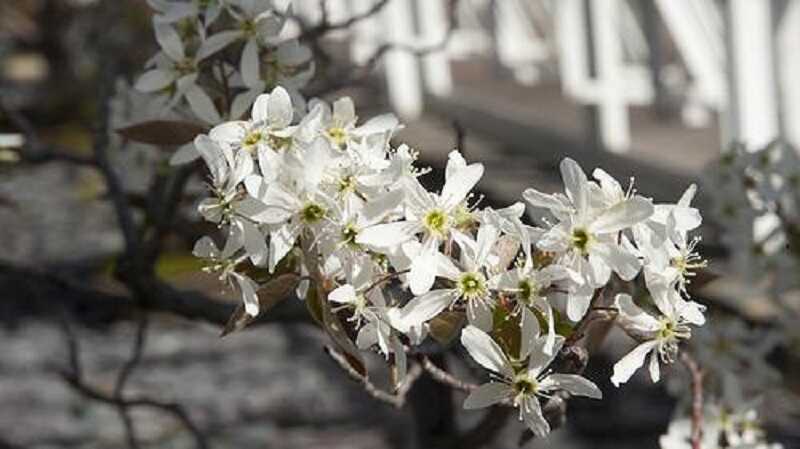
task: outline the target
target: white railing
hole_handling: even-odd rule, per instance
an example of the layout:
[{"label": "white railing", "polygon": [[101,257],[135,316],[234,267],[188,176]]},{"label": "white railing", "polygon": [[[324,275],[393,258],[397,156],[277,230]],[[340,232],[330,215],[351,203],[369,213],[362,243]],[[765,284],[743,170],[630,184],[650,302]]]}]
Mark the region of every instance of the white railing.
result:
[{"label": "white railing", "polygon": [[[393,108],[408,120],[423,113],[424,95],[449,96],[454,91],[449,62],[478,55],[489,56],[507,69],[521,85],[533,85],[542,80],[543,66],[556,67],[564,96],[579,103],[596,107],[598,139],[608,151],[625,152],[631,149],[629,106],[652,104],[656,97],[652,80],[674,73],[675,63],[667,67],[651,64],[647,30],[641,22],[640,2],[618,0],[460,0],[455,13],[460,25],[453,33],[446,49],[419,57],[401,49],[390,51],[382,66]],[[779,136],[800,145],[800,37],[800,0],[788,0],[778,18],[772,0],[649,0],[676,51],[685,82],[680,86],[685,126],[708,127],[714,114],[718,114],[723,147],[735,139],[757,147]],[[350,42],[352,59],[361,64],[380,44],[394,42],[422,48],[439,42],[448,29],[448,0],[390,0],[380,15],[359,23]],[[356,14],[365,11],[378,0],[328,0],[328,10]],[[298,12],[313,20],[314,8],[301,5],[306,1],[317,6],[317,0],[295,0]]]}]

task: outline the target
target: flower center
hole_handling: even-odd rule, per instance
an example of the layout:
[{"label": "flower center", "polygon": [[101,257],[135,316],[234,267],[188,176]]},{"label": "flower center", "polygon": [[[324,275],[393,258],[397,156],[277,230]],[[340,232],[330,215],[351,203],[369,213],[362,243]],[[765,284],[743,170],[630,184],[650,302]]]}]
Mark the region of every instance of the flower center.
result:
[{"label": "flower center", "polygon": [[258,144],[261,140],[263,136],[261,132],[257,131],[252,131],[246,135],[242,142],[243,147],[248,150],[252,152],[254,146]]},{"label": "flower center", "polygon": [[533,395],[537,393],[538,389],[538,383],[536,379],[532,378],[525,373],[523,373],[516,378],[513,383],[512,386],[514,390],[518,395],[527,396]]},{"label": "flower center", "polygon": [[293,142],[292,137],[284,137],[270,134],[267,140],[269,145],[273,150],[277,151],[286,150],[290,149]]},{"label": "flower center", "polygon": [[484,281],[483,276],[477,273],[463,273],[458,281],[458,290],[462,297],[466,299],[477,299],[485,296],[487,292]]},{"label": "flower center", "polygon": [[691,335],[691,330],[687,324],[665,317],[661,318],[661,327],[658,334],[659,345],[658,350],[660,358],[664,363],[672,363],[678,355],[678,345],[680,340],[690,339]]},{"label": "flower center", "polygon": [[347,140],[348,134],[344,128],[340,127],[332,127],[327,130],[328,136],[335,145],[341,149],[345,144]]},{"label": "flower center", "polygon": [[186,74],[193,73],[196,69],[195,62],[190,58],[186,58],[176,62],[174,66],[175,70],[182,74]]},{"label": "flower center", "polygon": [[519,290],[518,294],[518,298],[523,302],[529,305],[538,293],[538,287],[532,280],[528,279],[524,279],[519,282],[518,288]]},{"label": "flower center", "polygon": [[571,240],[573,247],[577,249],[584,256],[588,255],[588,250],[593,240],[593,236],[584,228],[575,228],[572,232]]},{"label": "flower center", "polygon": [[325,216],[326,212],[325,208],[318,204],[313,202],[309,202],[302,208],[301,213],[301,217],[304,222],[310,224],[315,223],[321,220]]},{"label": "flower center", "polygon": [[358,246],[355,241],[359,231],[357,227],[351,223],[346,225],[342,231],[341,236],[343,242],[349,246],[355,247]]},{"label": "flower center", "polygon": [[246,35],[251,36],[255,35],[257,31],[256,22],[250,19],[247,19],[242,22],[241,21],[240,27],[241,29]]},{"label": "flower center", "polygon": [[343,193],[351,192],[355,191],[356,181],[355,177],[351,175],[347,175],[338,181],[338,192]]},{"label": "flower center", "polygon": [[442,209],[435,209],[428,212],[425,216],[423,220],[424,225],[429,232],[434,235],[443,236],[447,233],[449,225],[449,219],[447,214]]}]

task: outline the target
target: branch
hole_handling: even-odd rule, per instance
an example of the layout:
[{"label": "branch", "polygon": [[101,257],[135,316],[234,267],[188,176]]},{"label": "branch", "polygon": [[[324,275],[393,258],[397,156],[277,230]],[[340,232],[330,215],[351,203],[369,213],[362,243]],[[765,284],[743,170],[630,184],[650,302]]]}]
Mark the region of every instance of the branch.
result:
[{"label": "branch", "polygon": [[162,401],[142,396],[131,398],[126,397],[123,390],[131,373],[141,359],[144,346],[147,326],[147,321],[143,315],[137,328],[137,334],[132,352],[131,357],[122,368],[112,393],[107,393],[86,383],[83,378],[83,371],[80,361],[80,347],[79,342],[65,314],[61,322],[66,337],[69,363],[69,369],[61,372],[61,377],[77,392],[90,399],[115,407],[119,412],[125,428],[128,444],[132,449],[139,447],[135,435],[135,431],[129,412],[131,408],[139,407],[157,409],[172,415],[183,425],[192,436],[198,449],[210,449],[205,437],[182,406],[178,403]]},{"label": "branch", "polygon": [[703,423],[703,381],[705,373],[694,358],[687,352],[683,351],[681,355],[681,359],[691,376],[692,396],[691,442],[692,449],[702,449]]},{"label": "branch", "polygon": [[362,84],[374,70],[384,55],[391,50],[399,50],[408,52],[416,56],[422,56],[442,50],[446,47],[457,25],[456,11],[458,0],[449,0],[448,9],[448,27],[441,41],[429,46],[421,47],[400,43],[385,43],[378,47],[362,66],[350,66],[339,74],[330,77],[332,81],[316,88],[304,91],[304,95],[309,98],[322,96],[327,93],[353,85]]},{"label": "branch", "polygon": [[420,355],[418,358],[419,363],[423,368],[431,377],[431,378],[440,383],[465,392],[470,392],[478,388],[478,385],[460,380],[451,374],[435,365],[426,355]]},{"label": "branch", "polygon": [[376,386],[366,377],[357,372],[340,352],[326,345],[325,351],[349,377],[359,383],[369,395],[375,399],[388,404],[396,408],[402,408],[405,404],[408,393],[415,382],[422,373],[422,368],[418,365],[413,365],[407,373],[403,383],[394,394],[388,392],[381,389]]},{"label": "branch", "polygon": [[330,32],[338,30],[347,29],[355,25],[359,22],[377,15],[389,2],[389,0],[381,0],[374,4],[366,11],[360,14],[354,15],[347,19],[337,23],[330,23],[327,19],[326,9],[324,6],[324,2],[320,5],[323,12],[323,19],[319,24],[304,31],[298,38],[302,40],[315,40]]},{"label": "branch", "polygon": [[19,155],[24,162],[31,164],[39,164],[54,161],[60,161],[69,163],[80,166],[96,167],[95,159],[77,155],[77,151],[73,149],[68,149],[60,146],[48,145],[41,141],[35,128],[31,122],[21,113],[12,109],[0,101],[0,111],[8,118],[9,122],[25,136],[25,147],[29,151],[20,151]]},{"label": "branch", "polygon": [[[186,319],[203,321],[221,327],[225,325],[236,308],[235,304],[220,301],[197,292],[180,290],[156,279],[146,279],[140,286],[148,291],[145,300],[137,302],[129,295],[113,294],[92,288],[84,282],[76,282],[51,272],[29,268],[17,267],[0,262],[0,287],[5,287],[15,295],[23,306],[32,312],[44,314],[53,314],[52,303],[58,301],[68,310],[76,312],[76,316],[83,322],[95,325],[112,323],[117,321],[135,319],[140,311],[155,313],[169,313]],[[285,301],[257,320],[252,324],[279,323],[309,323],[309,318],[304,306],[298,301]],[[37,302],[29,300],[41,297]]]}]

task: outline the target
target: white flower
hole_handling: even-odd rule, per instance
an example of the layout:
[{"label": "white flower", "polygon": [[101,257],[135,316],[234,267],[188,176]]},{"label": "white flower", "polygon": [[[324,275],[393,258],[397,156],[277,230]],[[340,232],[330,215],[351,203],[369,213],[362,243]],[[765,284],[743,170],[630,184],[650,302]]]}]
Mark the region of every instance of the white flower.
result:
[{"label": "white flower", "polygon": [[431,290],[411,300],[393,316],[395,325],[401,332],[409,328],[418,327],[458,301],[465,303],[469,322],[473,325],[488,332],[492,327],[494,299],[489,289],[486,272],[487,260],[498,235],[498,229],[485,225],[479,228],[476,242],[465,235],[457,238],[462,251],[461,269],[457,268],[449,259],[440,256],[438,267],[433,267],[439,275],[449,280],[453,286],[446,288]]},{"label": "white flower", "polygon": [[211,139],[204,135],[200,135],[195,140],[195,146],[209,169],[211,176],[210,188],[214,197],[203,199],[198,208],[200,214],[207,220],[221,224],[227,224],[242,232],[244,243],[254,264],[261,265],[267,263],[268,251],[264,236],[253,221],[265,212],[265,206],[254,199],[246,195],[241,184],[244,179],[252,173],[253,167],[252,159],[245,153],[239,153],[233,154],[216,145]]},{"label": "white flower", "polygon": [[[409,277],[411,292],[419,296],[430,290],[436,277],[437,267],[436,259],[440,244],[450,238],[450,231],[457,222],[457,214],[468,194],[483,174],[483,164],[472,164],[448,172],[444,186],[440,195],[426,191],[416,179],[406,179],[404,185],[406,189],[406,219],[386,224],[379,224],[362,230],[356,242],[378,250],[392,248],[415,238],[418,233],[423,233],[423,247],[419,255],[413,260]],[[452,155],[448,165],[454,164]]]},{"label": "white flower", "polygon": [[207,261],[204,271],[209,272],[219,273],[219,279],[233,287],[234,283],[238,287],[247,314],[253,317],[257,316],[259,311],[259,303],[257,293],[258,285],[248,277],[235,271],[237,265],[247,258],[247,255],[236,258],[233,256],[243,247],[242,234],[232,227],[225,246],[221,252],[210,237],[203,237],[197,241],[193,250],[194,255]]},{"label": "white flower", "polygon": [[335,257],[340,259],[342,264],[346,267],[367,255],[366,249],[357,243],[357,237],[363,229],[380,222],[395,211],[402,201],[404,192],[400,189],[396,189],[377,196],[366,203],[359,201],[348,201],[343,205],[335,203],[330,217],[333,227],[329,233],[320,240],[323,257]]},{"label": "white flower", "polygon": [[240,150],[249,152],[253,155],[259,155],[259,150],[266,148],[276,152],[293,148],[293,135],[296,127],[290,126],[293,118],[293,108],[288,92],[278,85],[271,93],[259,95],[252,107],[251,119],[246,121],[234,121],[226,122],[215,127],[209,132],[209,136],[220,144],[235,151]]},{"label": "white flower", "polygon": [[356,126],[358,119],[352,99],[348,97],[342,97],[334,102],[332,108],[322,101],[312,101],[310,107],[320,107],[322,111],[322,131],[333,147],[342,150],[348,149],[356,142],[374,135],[380,135],[386,137],[397,129],[399,125],[397,118],[392,114],[385,114],[374,117],[360,126]]},{"label": "white flower", "polygon": [[528,359],[527,365],[522,368],[517,368],[490,336],[476,327],[468,326],[462,331],[461,342],[475,361],[498,376],[496,381],[483,384],[470,394],[464,402],[464,409],[473,409],[482,408],[509,400],[519,411],[519,418],[539,437],[549,434],[550,428],[542,413],[538,397],[548,397],[551,392],[561,389],[571,394],[600,399],[602,394],[595,384],[580,376],[569,374],[548,373],[547,369],[563,343],[563,338],[559,337],[556,341],[555,350],[551,356],[542,351],[546,339],[537,337],[531,332],[523,336],[520,360]]},{"label": "white flower", "polygon": [[140,76],[135,85],[136,89],[149,93],[164,92],[171,96],[168,105],[168,109],[172,107],[185,97],[192,111],[199,119],[211,124],[218,124],[221,120],[220,114],[210,97],[196,82],[199,75],[198,68],[199,63],[221,49],[215,40],[204,40],[194,56],[187,55],[183,41],[176,30],[168,23],[161,22],[154,19],[153,25],[155,30],[156,38],[161,48],[160,52],[152,59],[150,65],[155,67]]},{"label": "white flower", "polygon": [[547,297],[548,291],[555,282],[568,280],[572,278],[568,270],[558,265],[549,265],[541,269],[535,269],[532,262],[526,262],[521,265],[498,275],[491,279],[489,284],[492,288],[513,294],[516,302],[514,313],[517,314],[528,308],[538,309],[546,318],[548,328],[546,344],[543,350],[548,354],[553,354],[556,335],[553,309]]},{"label": "white flower", "polygon": [[599,288],[608,282],[612,269],[624,280],[633,280],[642,265],[637,257],[618,243],[620,232],[648,219],[653,214],[653,206],[649,200],[639,196],[626,198],[607,208],[597,209],[592,207],[590,184],[580,166],[569,158],[563,160],[560,167],[565,186],[566,195],[557,194],[549,195],[529,188],[522,194],[531,205],[549,209],[560,222],[546,231],[537,244],[540,249],[558,253],[558,263],[580,274],[586,281],[586,287],[573,294],[568,302],[567,315],[573,321],[579,320],[586,312],[594,288]]},{"label": "white flower", "polygon": [[393,354],[396,371],[396,387],[402,384],[405,378],[407,362],[405,350],[403,344],[393,331],[387,315],[388,308],[382,290],[373,284],[376,272],[367,267],[361,267],[351,272],[356,274],[351,279],[354,284],[346,284],[336,288],[328,296],[329,301],[340,305],[333,312],[346,308],[353,313],[348,320],[353,322],[358,332],[356,339],[356,344],[361,350],[376,346],[387,358]]},{"label": "white flower", "polygon": [[672,210],[667,216],[663,227],[663,236],[646,226],[640,226],[634,229],[634,235],[638,250],[644,258],[644,272],[647,285],[651,290],[661,288],[677,288],[683,295],[688,295],[687,286],[695,275],[697,270],[704,268],[707,264],[696,251],[696,247],[700,240],[699,237],[689,240],[686,232],[681,230],[676,219],[676,211]]},{"label": "white flower", "polygon": [[660,316],[653,316],[645,312],[634,303],[629,294],[618,294],[614,300],[618,311],[617,322],[624,331],[642,342],[614,365],[611,381],[616,387],[624,383],[645,363],[646,356],[650,355],[649,370],[653,382],[658,382],[660,378],[659,362],[672,363],[677,357],[680,341],[691,339],[691,329],[689,325],[702,323],[690,323],[690,319],[695,319],[699,309],[696,303],[684,301],[675,290],[668,290],[661,300],[656,299],[655,303],[660,313]]}]

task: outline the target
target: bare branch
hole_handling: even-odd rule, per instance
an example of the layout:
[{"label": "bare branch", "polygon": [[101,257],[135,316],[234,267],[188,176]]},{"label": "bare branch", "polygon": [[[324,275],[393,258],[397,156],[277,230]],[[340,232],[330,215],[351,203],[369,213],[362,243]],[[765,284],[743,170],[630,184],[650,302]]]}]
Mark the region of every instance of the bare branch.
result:
[{"label": "bare branch", "polygon": [[383,390],[374,385],[367,377],[362,375],[354,369],[344,356],[338,351],[326,345],[325,351],[350,378],[361,384],[365,391],[367,393],[375,399],[388,404],[396,408],[402,408],[405,404],[407,395],[416,380],[418,379],[422,372],[420,365],[413,365],[409,370],[403,383],[399,389],[393,394]]},{"label": "bare branch", "polygon": [[470,392],[478,388],[478,385],[460,380],[451,374],[435,365],[426,355],[419,355],[418,360],[425,371],[436,381],[461,391]]},{"label": "bare branch", "polygon": [[54,161],[66,162],[80,166],[95,167],[95,159],[79,156],[77,150],[46,144],[39,139],[38,132],[30,121],[21,113],[9,107],[0,100],[0,112],[8,118],[9,122],[25,136],[25,147],[26,151],[19,152],[20,157],[25,163],[34,164],[39,164]]},{"label": "bare branch", "polygon": [[83,370],[80,363],[80,347],[76,336],[65,314],[62,326],[67,338],[67,349],[69,353],[70,369],[61,372],[62,378],[77,392],[90,399],[115,407],[119,412],[124,426],[129,447],[134,448],[140,447],[136,439],[134,426],[129,414],[130,409],[137,407],[157,409],[172,415],[183,425],[192,436],[198,449],[210,449],[205,437],[182,406],[178,403],[158,400],[142,396],[129,398],[124,395],[124,388],[131,373],[141,359],[145,341],[147,325],[147,318],[142,317],[137,328],[137,334],[131,356],[121,370],[113,391],[109,394],[86,383],[83,378]]},{"label": "bare branch", "polygon": [[327,8],[325,6],[325,0],[320,0],[320,9],[323,14],[323,18],[319,24],[304,31],[299,38],[302,40],[315,40],[333,31],[351,28],[359,22],[370,18],[378,14],[388,4],[389,0],[381,0],[372,5],[368,10],[360,14],[354,15],[347,19],[336,23],[330,23],[328,20]]},{"label": "bare branch", "polygon": [[681,360],[686,367],[691,377],[692,395],[691,439],[692,449],[702,449],[703,424],[703,382],[705,374],[703,370],[694,358],[688,352],[684,351],[681,355]]},{"label": "bare branch", "polygon": [[416,56],[422,56],[442,50],[446,47],[457,25],[456,7],[459,0],[449,0],[448,9],[449,13],[448,20],[448,27],[441,41],[432,45],[421,47],[400,43],[385,43],[378,47],[362,66],[350,66],[339,74],[329,77],[332,81],[327,84],[303,92],[308,97],[318,97],[345,87],[364,83],[387,52],[397,50],[408,52]]}]

